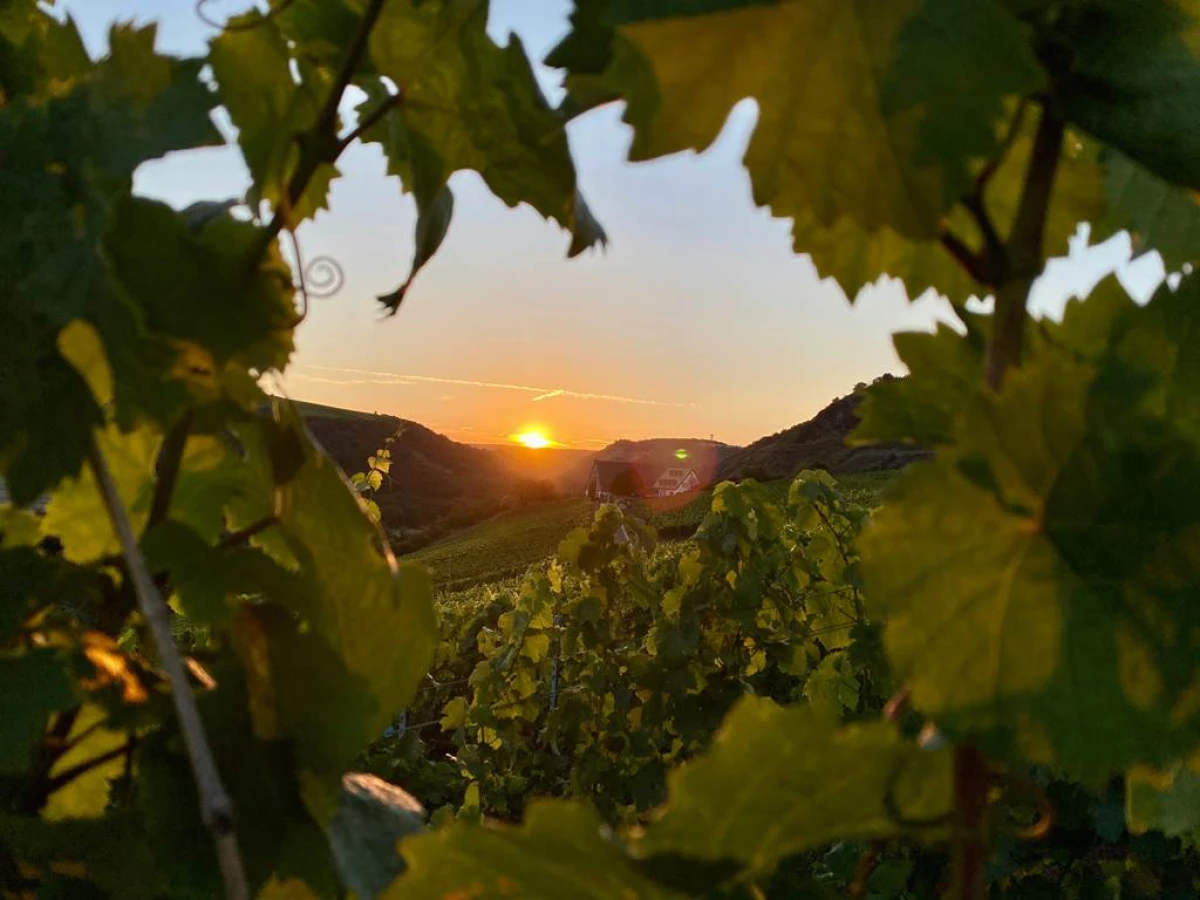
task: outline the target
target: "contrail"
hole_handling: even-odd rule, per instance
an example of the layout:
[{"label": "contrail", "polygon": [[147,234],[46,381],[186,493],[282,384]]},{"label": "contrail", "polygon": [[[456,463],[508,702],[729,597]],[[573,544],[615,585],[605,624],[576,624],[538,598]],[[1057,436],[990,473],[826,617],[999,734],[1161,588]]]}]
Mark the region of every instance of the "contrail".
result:
[{"label": "contrail", "polygon": [[537,402],[560,397],[584,400],[688,409],[700,409],[699,404],[673,402],[643,398],[585,392],[564,389],[499,382],[481,381],[410,374],[402,374],[353,368],[312,365],[302,365],[292,367],[372,377],[371,381],[322,379],[301,374],[291,376],[311,380],[320,380],[327,383],[342,384],[370,383],[404,385],[418,382],[512,391],[535,394],[531,401]]}]

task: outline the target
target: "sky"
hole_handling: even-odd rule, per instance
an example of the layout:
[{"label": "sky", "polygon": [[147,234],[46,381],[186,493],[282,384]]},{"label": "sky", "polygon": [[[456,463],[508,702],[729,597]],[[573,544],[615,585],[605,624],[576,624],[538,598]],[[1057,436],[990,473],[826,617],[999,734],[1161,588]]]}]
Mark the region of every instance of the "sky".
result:
[{"label": "sky", "polygon": [[[741,159],[756,116],[752,100],[736,106],[719,140],[702,156],[689,153],[637,165],[624,162],[631,134],[612,105],[571,123],[569,135],[583,193],[610,236],[608,248],[567,261],[568,235],[527,207],[510,210],[472,172],[455,175],[456,215],[441,251],[420,275],[397,317],[382,319],[375,296],[392,291],[406,275],[412,254],[415,208],[374,147],[355,146],[343,156],[329,207],[297,232],[305,258],[332,256],[346,274],[343,288],[330,299],[315,299],[297,334],[297,354],[276,388],[297,399],[402,416],[464,442],[490,444],[536,429],[565,446],[594,449],[618,438],[707,437],[741,445],[808,419],[832,399],[885,372],[904,372],[890,345],[893,331],[926,330],[952,318],[945,301],[931,294],[910,303],[899,284],[883,279],[849,304],[838,286],[818,278],[808,258],[792,252],[789,223],[755,207]],[[94,56],[103,53],[112,21],[159,22],[159,48],[176,54],[202,55],[213,32],[195,13],[195,0],[64,0]],[[1132,263],[1125,234],[1090,249],[1083,234],[1073,244],[1070,259],[1052,261],[1031,302],[1035,311],[1055,316],[1072,293],[1086,293],[1099,278],[1114,270],[1135,296],[1144,297],[1163,276],[1161,262],[1151,253]],[[135,176],[135,191],[181,206],[199,199],[223,199],[243,194],[249,181],[236,147],[193,151],[146,164]],[[533,60],[541,60],[567,30],[570,0],[492,0],[488,31],[500,42],[516,31]],[[208,0],[206,14],[216,20],[250,7],[248,0]],[[557,72],[539,67],[538,78],[552,99],[562,95]]]}]

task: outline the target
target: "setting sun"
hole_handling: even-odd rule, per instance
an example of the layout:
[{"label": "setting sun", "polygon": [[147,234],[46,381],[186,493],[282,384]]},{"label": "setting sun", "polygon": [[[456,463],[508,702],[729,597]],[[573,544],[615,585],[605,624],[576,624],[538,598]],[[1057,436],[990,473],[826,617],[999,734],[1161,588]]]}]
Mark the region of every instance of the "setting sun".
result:
[{"label": "setting sun", "polygon": [[536,431],[528,431],[514,436],[515,440],[530,449],[543,449],[551,445],[551,441],[543,434]]}]

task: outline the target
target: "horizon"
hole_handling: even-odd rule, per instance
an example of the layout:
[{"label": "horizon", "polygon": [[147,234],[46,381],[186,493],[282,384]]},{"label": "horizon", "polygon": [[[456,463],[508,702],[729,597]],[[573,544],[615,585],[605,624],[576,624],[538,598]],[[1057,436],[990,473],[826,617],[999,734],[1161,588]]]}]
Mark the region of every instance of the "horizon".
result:
[{"label": "horizon", "polygon": [[[740,158],[756,118],[754,101],[742,100],[709,151],[638,164],[624,162],[630,136],[617,104],[573,121],[568,130],[584,193],[609,235],[608,250],[566,261],[567,235],[526,207],[507,209],[472,172],[453,176],[457,211],[444,246],[416,282],[398,317],[381,321],[374,296],[393,290],[406,274],[413,246],[414,204],[384,172],[383,155],[374,147],[354,146],[346,155],[327,210],[298,230],[304,256],[337,259],[347,281],[332,299],[314,300],[286,374],[263,385],[295,399],[406,418],[463,443],[516,445],[513,437],[535,431],[568,448],[587,449],[674,433],[708,434],[739,447],[809,419],[831,400],[884,373],[904,373],[889,340],[895,330],[927,330],[952,318],[947,302],[928,293],[910,303],[898,283],[883,278],[849,304],[838,286],[819,279],[807,257],[792,252],[789,224],[754,206]],[[1130,241],[1124,233],[1089,248],[1085,228],[1072,242],[1070,257],[1052,261],[1035,289],[1032,310],[1056,317],[1068,300],[1114,269],[1131,293],[1143,300],[1164,275],[1160,259],[1149,253],[1130,263]],[[103,52],[108,25],[116,19],[159,23],[158,47],[169,52],[199,55],[212,31],[197,17],[191,0],[68,0],[60,6],[75,17],[93,55]],[[136,191],[176,205],[243,194],[249,182],[236,146],[174,155],[138,169]],[[497,40],[515,30],[536,63],[567,30],[568,0],[501,0],[490,7],[489,30]],[[242,0],[211,0],[207,14],[219,20],[253,6]],[[536,64],[538,79],[553,101],[560,93],[556,73]],[[726,371],[721,360],[740,359],[737,373]]]}]

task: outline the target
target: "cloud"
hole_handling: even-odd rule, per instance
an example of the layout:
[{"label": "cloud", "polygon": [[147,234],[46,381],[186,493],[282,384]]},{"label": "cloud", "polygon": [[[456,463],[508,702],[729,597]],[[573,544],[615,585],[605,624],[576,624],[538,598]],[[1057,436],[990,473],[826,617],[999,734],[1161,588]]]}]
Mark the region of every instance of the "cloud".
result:
[{"label": "cloud", "polygon": [[[534,394],[532,401],[537,402],[560,397],[591,401],[688,409],[700,409],[699,404],[677,402],[655,399],[578,391],[568,389],[506,383],[365,370],[355,368],[312,365],[294,366],[289,376],[307,380],[333,384],[393,384],[400,385],[422,383],[464,386],[484,389],[503,390]],[[293,373],[296,368],[372,377],[364,380],[354,379],[338,380]]]},{"label": "cloud", "polygon": [[293,372],[288,372],[285,377],[309,382],[338,385],[361,385],[372,384],[395,385],[402,386],[416,383],[408,380],[386,379],[333,379]]}]

